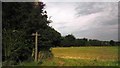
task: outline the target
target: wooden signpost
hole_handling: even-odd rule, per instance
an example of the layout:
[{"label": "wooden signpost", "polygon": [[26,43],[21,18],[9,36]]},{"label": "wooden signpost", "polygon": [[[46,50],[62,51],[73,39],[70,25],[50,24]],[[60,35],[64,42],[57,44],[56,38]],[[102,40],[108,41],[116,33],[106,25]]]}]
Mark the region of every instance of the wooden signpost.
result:
[{"label": "wooden signpost", "polygon": [[39,35],[37,31],[36,33],[33,33],[32,36],[35,36],[35,52],[34,50],[35,54],[35,60],[33,61],[37,62],[37,59],[38,55],[37,57],[38,51],[38,36],[40,36],[40,33]]}]

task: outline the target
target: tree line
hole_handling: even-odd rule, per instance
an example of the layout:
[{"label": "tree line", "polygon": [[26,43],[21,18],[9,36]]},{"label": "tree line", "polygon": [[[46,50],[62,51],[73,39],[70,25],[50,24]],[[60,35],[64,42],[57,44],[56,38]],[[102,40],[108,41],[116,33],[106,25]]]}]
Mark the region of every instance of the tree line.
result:
[{"label": "tree line", "polygon": [[72,47],[70,46],[74,47],[85,46],[115,46],[120,45],[120,42],[112,40],[108,41],[102,41],[95,39],[81,38],[80,40],[79,38],[77,39],[73,36],[75,35],[70,34],[62,37],[61,38],[61,43],[59,47]]}]

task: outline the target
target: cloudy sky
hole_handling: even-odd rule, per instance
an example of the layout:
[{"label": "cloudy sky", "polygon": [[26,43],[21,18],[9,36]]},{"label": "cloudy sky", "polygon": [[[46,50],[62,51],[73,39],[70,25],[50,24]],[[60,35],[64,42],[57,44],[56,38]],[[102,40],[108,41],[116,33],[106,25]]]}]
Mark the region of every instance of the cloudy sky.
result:
[{"label": "cloudy sky", "polygon": [[45,10],[47,10],[48,14],[48,16],[52,16],[51,19],[53,22],[49,25],[51,26],[57,30],[57,31],[61,33],[62,36],[69,35],[67,34],[72,34],[77,38],[85,38],[83,37],[91,39],[108,40],[118,40],[118,19],[117,21],[118,17],[118,3],[116,2],[46,2],[46,5]]}]

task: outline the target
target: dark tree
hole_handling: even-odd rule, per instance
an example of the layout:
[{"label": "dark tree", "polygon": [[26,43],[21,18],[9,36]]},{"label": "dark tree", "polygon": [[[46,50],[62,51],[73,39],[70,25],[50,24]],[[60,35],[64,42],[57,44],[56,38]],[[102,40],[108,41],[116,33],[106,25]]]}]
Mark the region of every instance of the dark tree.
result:
[{"label": "dark tree", "polygon": [[[24,61],[28,61],[32,60],[32,56],[31,56],[33,51],[34,45],[34,37],[30,36],[33,34],[31,33],[37,32],[41,35],[38,42],[40,43],[38,45],[39,49],[39,53],[41,50],[45,50],[50,54],[49,50],[51,46],[52,47],[56,45],[59,45],[60,41],[60,37],[61,37],[60,33],[55,30],[49,26],[47,25],[51,22],[47,20],[47,13],[44,9],[45,4],[43,2],[39,2],[37,6],[34,2],[3,2],[2,5],[2,9],[3,13],[2,18],[2,26],[3,44],[2,42],[3,48],[2,47],[3,53],[3,63],[5,63],[7,65],[12,65],[17,64]],[[45,55],[44,52],[42,52],[46,58],[50,55]],[[38,59],[41,59],[42,57],[41,58]]]},{"label": "dark tree", "polygon": [[110,41],[110,45],[114,46],[115,45],[115,41],[111,40]]},{"label": "dark tree", "polygon": [[72,35],[68,35],[64,37],[63,36],[61,43],[62,46],[74,46],[76,38]]}]

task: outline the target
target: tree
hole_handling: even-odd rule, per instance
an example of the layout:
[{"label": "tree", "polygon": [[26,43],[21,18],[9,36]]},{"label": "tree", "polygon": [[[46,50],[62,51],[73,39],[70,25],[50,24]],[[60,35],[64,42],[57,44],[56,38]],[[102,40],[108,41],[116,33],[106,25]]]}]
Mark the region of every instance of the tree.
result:
[{"label": "tree", "polygon": [[110,45],[114,46],[115,45],[115,41],[111,40],[110,39],[110,43],[109,41]]},{"label": "tree", "polygon": [[73,46],[75,43],[76,38],[71,34],[72,35],[68,34],[70,35],[66,35],[66,36],[62,38],[61,45],[66,46]]},{"label": "tree", "polygon": [[[7,66],[9,62],[10,66],[11,65],[21,63],[19,62],[27,61],[33,57],[30,57],[32,53],[32,51],[34,47],[34,37],[31,36],[32,33],[36,32],[40,33],[41,36],[39,38],[40,41],[37,42],[39,42],[39,46],[38,47],[42,46],[42,47],[44,46],[43,50],[44,49],[49,51],[49,48],[55,46],[55,45],[59,45],[60,41],[60,37],[61,37],[60,33],[55,30],[49,26],[47,25],[50,23],[47,19],[47,12],[44,11],[44,6],[46,5],[42,2],[39,2],[38,5],[34,5],[36,4],[32,2],[5,2],[2,4],[3,8],[3,17],[2,15],[3,21],[2,25],[3,41],[3,61],[6,62]],[[14,63],[10,63],[12,60],[13,62]],[[39,51],[41,50],[40,48]]]},{"label": "tree", "polygon": [[[3,44],[3,61],[4,61],[8,62],[6,63],[7,65],[16,64],[19,62],[24,61],[22,60],[27,60],[28,56],[30,56],[30,47],[32,47],[27,45],[29,45],[26,40],[27,36],[25,25],[27,24],[26,21],[28,16],[27,16],[30,12],[31,7],[32,9],[32,3],[11,3],[5,2],[1,5],[3,6],[2,25]],[[13,61],[13,63],[9,63],[12,61]]]}]

